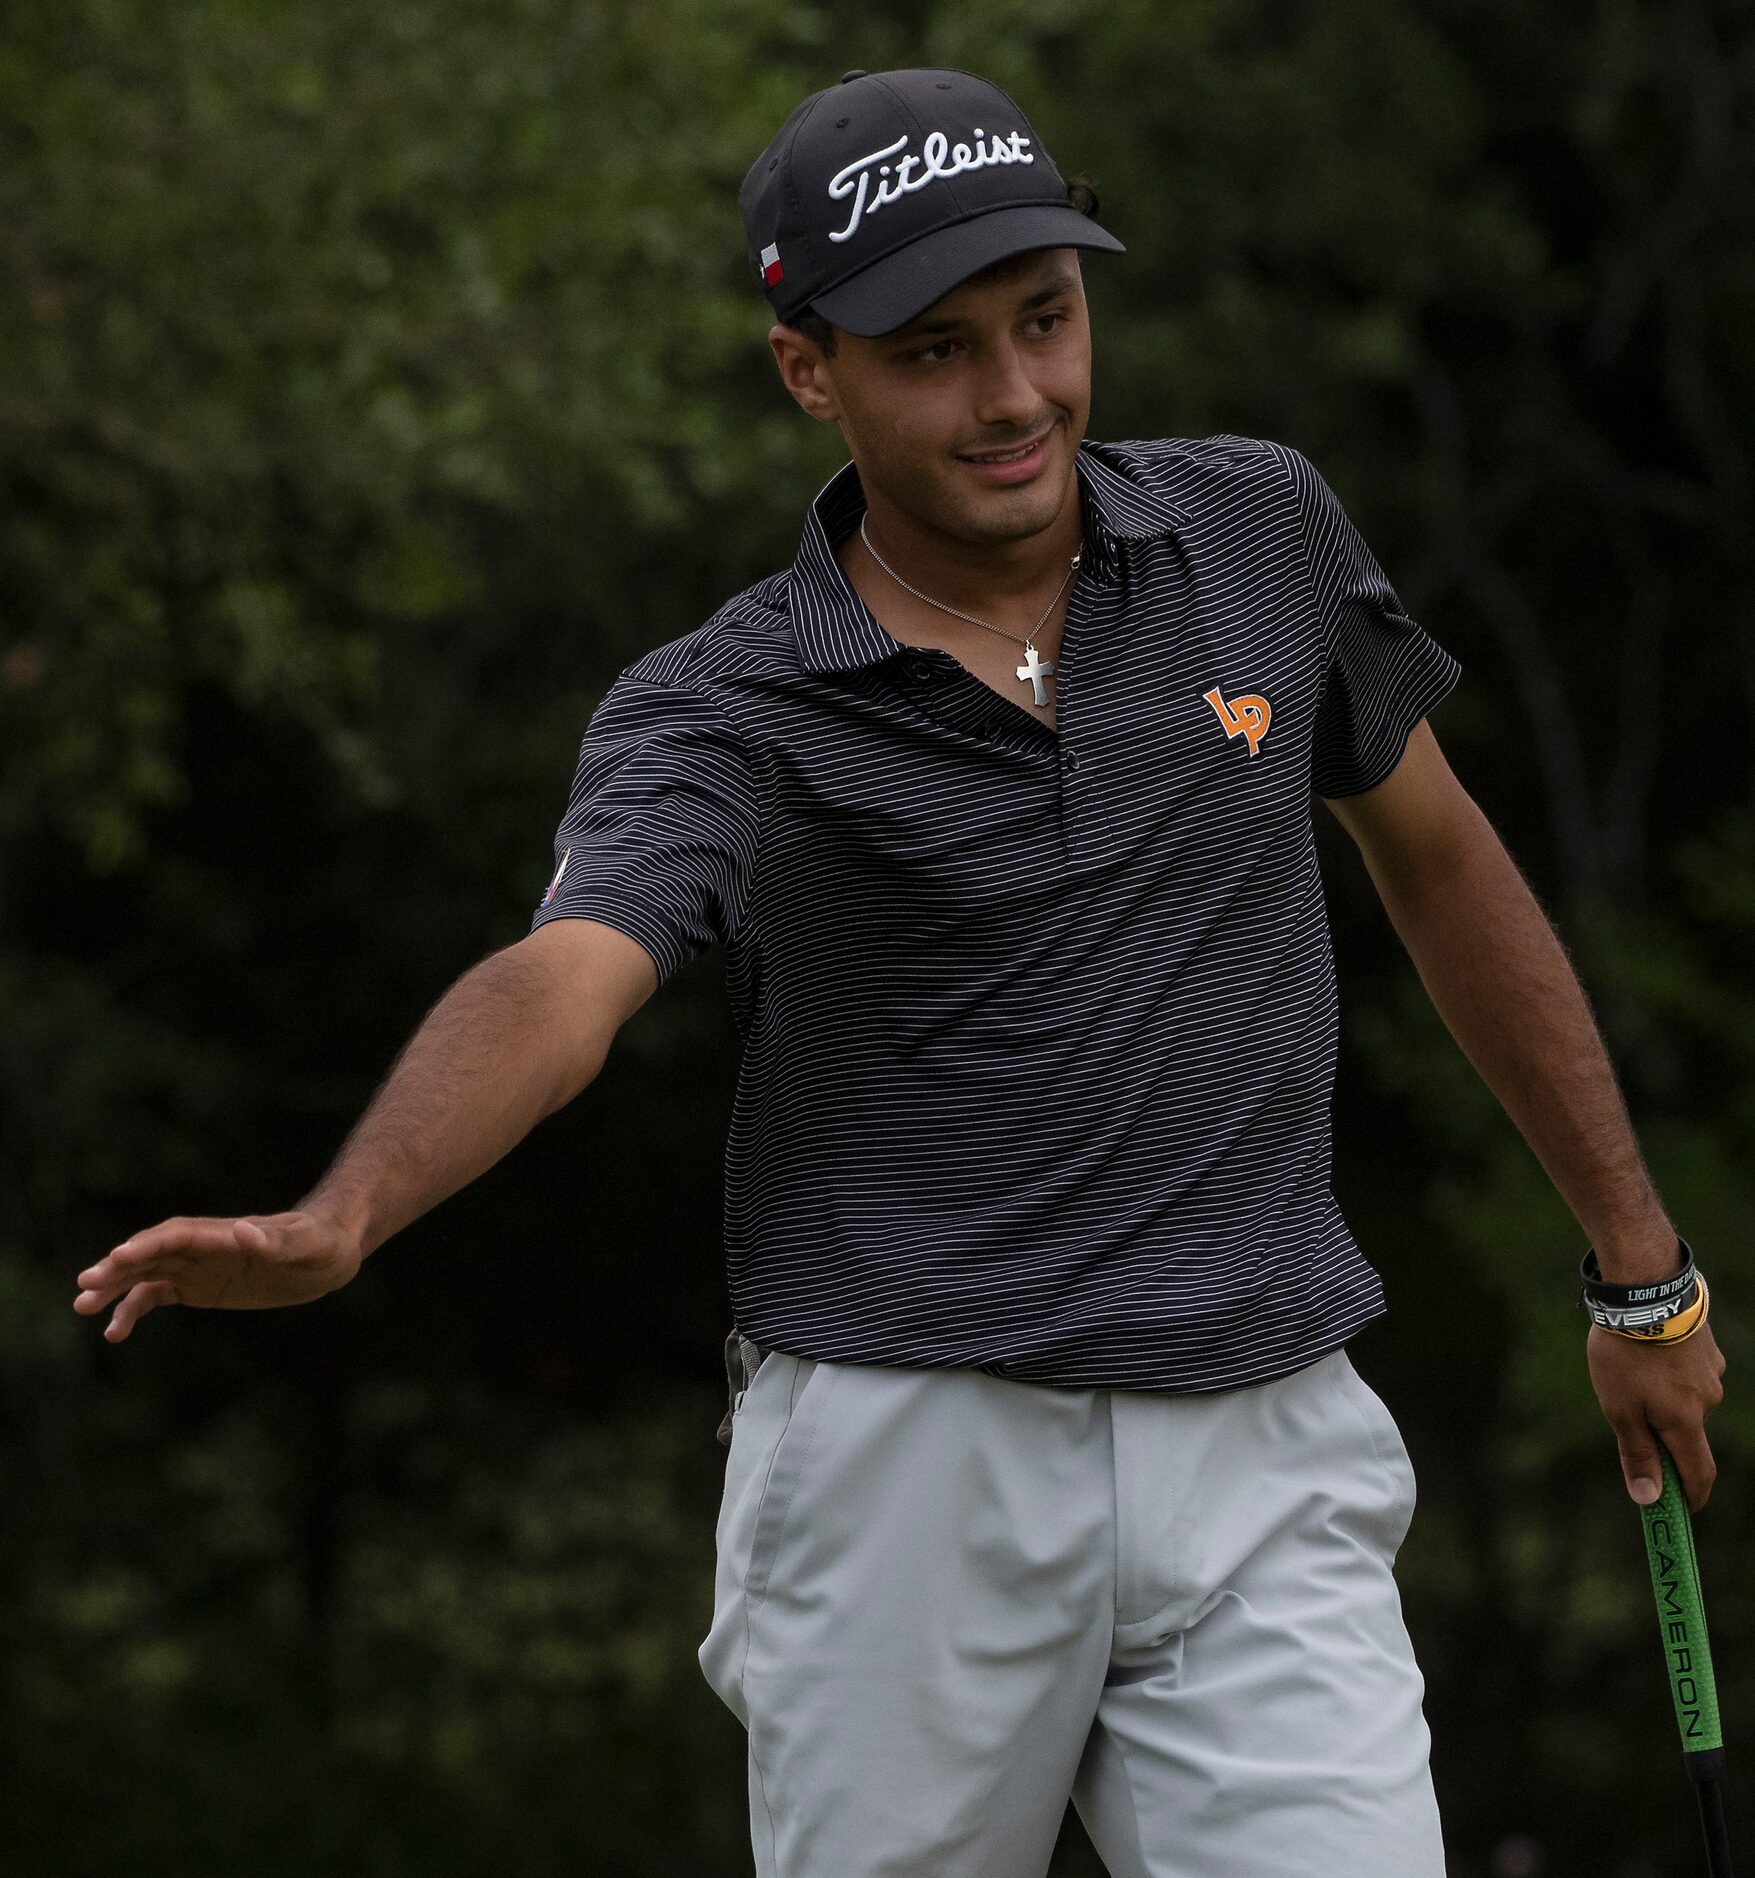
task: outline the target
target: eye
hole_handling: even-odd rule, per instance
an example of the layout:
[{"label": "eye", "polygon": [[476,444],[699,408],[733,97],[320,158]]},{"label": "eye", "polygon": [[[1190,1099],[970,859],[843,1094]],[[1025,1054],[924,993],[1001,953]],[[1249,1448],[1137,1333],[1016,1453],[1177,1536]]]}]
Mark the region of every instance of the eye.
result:
[{"label": "eye", "polygon": [[911,354],[912,358],[921,363],[934,363],[943,362],[949,358],[951,349],[958,343],[955,339],[944,338],[925,347],[917,349]]},{"label": "eye", "polygon": [[1069,315],[1062,311],[1049,311],[1033,316],[1028,323],[1033,326],[1044,326],[1043,336],[1052,331],[1054,327],[1066,321]]}]

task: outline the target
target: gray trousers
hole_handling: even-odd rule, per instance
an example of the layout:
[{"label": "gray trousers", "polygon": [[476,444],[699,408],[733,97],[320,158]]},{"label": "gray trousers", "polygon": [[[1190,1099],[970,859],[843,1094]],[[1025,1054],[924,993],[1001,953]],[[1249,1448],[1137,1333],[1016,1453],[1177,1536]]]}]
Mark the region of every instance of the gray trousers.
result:
[{"label": "gray trousers", "polygon": [[1112,1878],[1443,1878],[1445,1866],[1417,1668],[1391,1568],[1415,1507],[1414,1473],[1394,1419],[1341,1349],[1271,1384],[1208,1394],[1053,1387],[997,1379],[974,1369],[856,1365],[762,1351],[734,1332],[727,1345],[729,1454],[717,1528],[714,1617],[697,1655],[707,1681],[747,1730],[750,1828],[758,1878],[1043,1878],[1070,1799]]}]

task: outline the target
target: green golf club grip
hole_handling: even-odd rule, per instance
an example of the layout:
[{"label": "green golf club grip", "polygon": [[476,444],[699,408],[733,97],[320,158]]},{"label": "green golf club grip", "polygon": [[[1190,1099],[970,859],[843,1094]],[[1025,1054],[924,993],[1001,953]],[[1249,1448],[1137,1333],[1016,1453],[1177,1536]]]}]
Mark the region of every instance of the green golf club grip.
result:
[{"label": "green golf club grip", "polygon": [[[1673,1458],[1659,1443],[1664,1488],[1657,1501],[1641,1510],[1666,1664],[1684,1752],[1697,1778],[1716,1773],[1723,1760],[1719,1709],[1688,1507]],[[1711,1756],[1709,1761],[1695,1762],[1694,1756]]]}]

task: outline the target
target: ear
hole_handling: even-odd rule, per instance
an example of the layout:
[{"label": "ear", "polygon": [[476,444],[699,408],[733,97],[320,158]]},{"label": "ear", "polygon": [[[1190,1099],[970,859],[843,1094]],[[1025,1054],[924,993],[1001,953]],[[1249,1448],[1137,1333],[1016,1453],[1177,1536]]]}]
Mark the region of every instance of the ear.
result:
[{"label": "ear", "polygon": [[795,328],[777,322],[768,332],[768,340],[784,384],[794,399],[807,414],[822,422],[837,422],[841,413],[828,362],[818,346]]}]

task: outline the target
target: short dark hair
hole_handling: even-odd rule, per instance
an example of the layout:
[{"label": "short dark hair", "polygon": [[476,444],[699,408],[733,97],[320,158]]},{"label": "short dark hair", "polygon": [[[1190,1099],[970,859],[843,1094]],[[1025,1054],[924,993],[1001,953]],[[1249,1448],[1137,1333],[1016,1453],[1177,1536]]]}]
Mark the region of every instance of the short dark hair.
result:
[{"label": "short dark hair", "polygon": [[[829,320],[807,305],[788,322],[792,327],[814,343],[825,356],[834,356],[836,344],[836,329]],[[1094,220],[1099,212],[1099,198],[1093,180],[1081,173],[1076,173],[1067,179],[1066,187],[1069,204]]]}]

